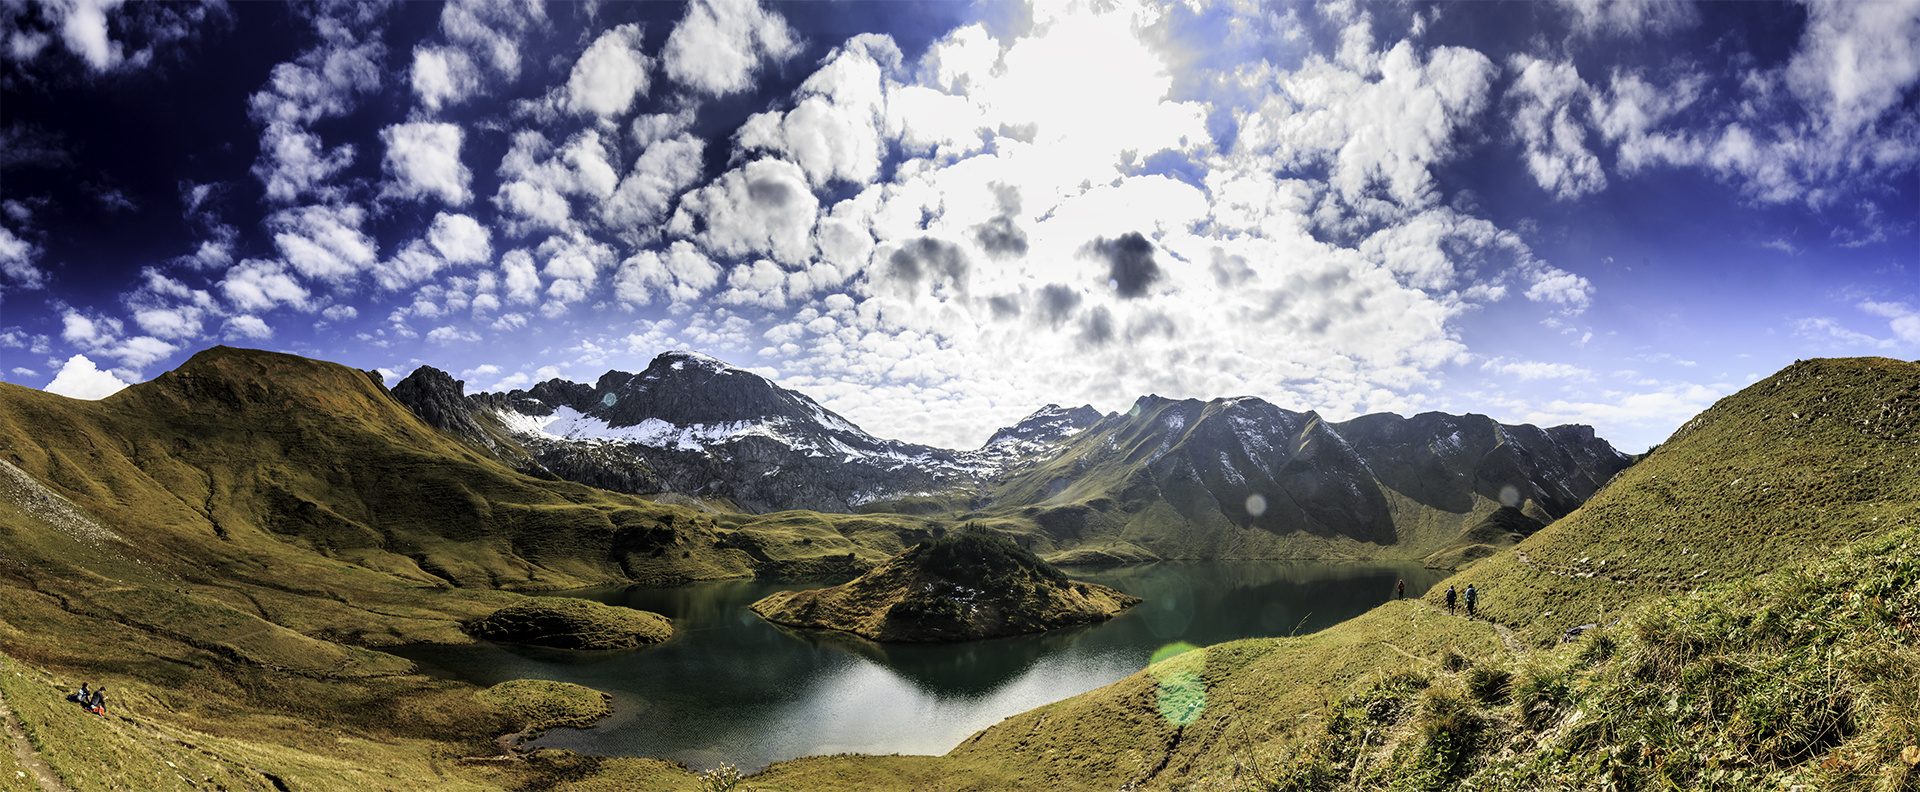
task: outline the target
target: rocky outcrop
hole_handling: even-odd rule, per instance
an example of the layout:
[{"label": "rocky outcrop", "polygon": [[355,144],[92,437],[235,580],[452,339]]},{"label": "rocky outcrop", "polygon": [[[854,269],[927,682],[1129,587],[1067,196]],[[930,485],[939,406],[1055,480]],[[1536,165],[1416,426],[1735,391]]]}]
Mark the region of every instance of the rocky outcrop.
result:
[{"label": "rocky outcrop", "polygon": [[1066,575],[998,533],[970,526],[909,549],[847,584],[819,590],[780,592],[756,602],[750,609],[772,622],[795,627],[840,630],[881,642],[953,642],[1022,634],[1106,621],[1142,600],[1102,585],[1067,579]]}]

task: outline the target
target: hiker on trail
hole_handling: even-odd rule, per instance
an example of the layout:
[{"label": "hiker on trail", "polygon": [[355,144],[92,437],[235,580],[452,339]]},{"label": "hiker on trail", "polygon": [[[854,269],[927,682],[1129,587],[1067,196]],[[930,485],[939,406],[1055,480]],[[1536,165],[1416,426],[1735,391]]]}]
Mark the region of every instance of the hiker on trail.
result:
[{"label": "hiker on trail", "polygon": [[1455,609],[1457,595],[1453,586],[1450,586],[1445,595],[1445,599],[1446,605],[1449,611],[1450,615],[1454,613]]},{"label": "hiker on trail", "polygon": [[1404,598],[1404,579],[1397,581],[1396,588],[1396,599]]},{"label": "hiker on trail", "polygon": [[70,694],[66,697],[68,701],[79,703],[84,707],[90,705],[92,693],[89,688],[89,683],[83,682],[78,691]]},{"label": "hiker on trail", "polygon": [[1470,619],[1475,618],[1476,605],[1477,601],[1477,591],[1473,585],[1470,583],[1466,590],[1464,599],[1467,614]]}]

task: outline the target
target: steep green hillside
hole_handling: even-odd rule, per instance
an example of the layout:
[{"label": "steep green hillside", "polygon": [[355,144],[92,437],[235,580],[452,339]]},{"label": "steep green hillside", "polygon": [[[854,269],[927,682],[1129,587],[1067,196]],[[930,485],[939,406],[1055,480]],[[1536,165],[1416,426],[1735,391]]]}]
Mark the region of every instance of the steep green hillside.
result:
[{"label": "steep green hillside", "polygon": [[1483,609],[1535,642],[1552,639],[1568,627],[1614,618],[1609,614],[1651,598],[1681,593],[1710,582],[1738,579],[1832,551],[1860,539],[1920,523],[1920,364],[1877,358],[1801,361],[1725,399],[1687,423],[1644,460],[1619,475],[1577,512],[1539,531],[1515,549],[1482,562],[1457,578],[1460,587],[1473,582],[1483,593]]}]

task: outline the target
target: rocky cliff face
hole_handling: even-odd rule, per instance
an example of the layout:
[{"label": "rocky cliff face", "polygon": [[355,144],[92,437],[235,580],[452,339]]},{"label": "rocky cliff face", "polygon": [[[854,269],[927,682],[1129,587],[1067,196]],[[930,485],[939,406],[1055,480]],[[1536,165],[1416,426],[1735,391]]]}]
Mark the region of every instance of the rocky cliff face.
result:
[{"label": "rocky cliff face", "polygon": [[1630,462],[1585,427],[1504,426],[1484,416],[1419,415],[1411,419],[1382,414],[1331,424],[1312,412],[1292,412],[1253,398],[1178,401],[1150,396],[1139,399],[1126,415],[1107,416],[1061,445],[1052,458],[1007,476],[993,493],[1000,505],[1019,505],[1054,549],[1116,547],[1124,557],[1142,548],[1162,557],[1291,556],[1298,553],[1371,553],[1363,546],[1418,545],[1427,553],[1446,549],[1468,535],[1504,544],[1521,537],[1472,532],[1499,508],[1517,509],[1541,525],[1567,514]]}]

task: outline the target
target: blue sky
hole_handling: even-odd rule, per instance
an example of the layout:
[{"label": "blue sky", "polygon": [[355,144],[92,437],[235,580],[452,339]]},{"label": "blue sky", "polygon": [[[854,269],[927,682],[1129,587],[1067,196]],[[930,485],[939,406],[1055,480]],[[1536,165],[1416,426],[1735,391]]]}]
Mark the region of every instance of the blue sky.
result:
[{"label": "blue sky", "polygon": [[1920,354],[1920,2],[1555,2],[697,2],[300,4],[4,0],[0,23],[0,377],[84,399],[150,378],[214,343],[281,350],[402,376],[425,363],[453,372],[475,393],[642,368],[660,351],[691,348],[774,377],[883,437],[965,448],[1048,402],[1123,411],[1137,397],[1256,397],[1338,421],[1368,412],[1478,412],[1512,423],[1588,423],[1626,452],[1644,451],[1715,400],[1802,357]]}]

